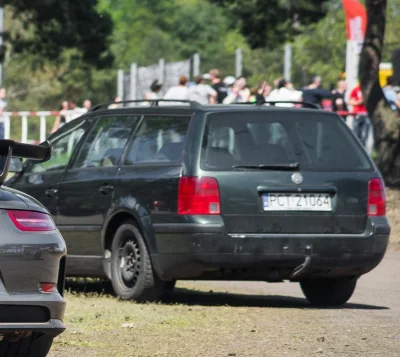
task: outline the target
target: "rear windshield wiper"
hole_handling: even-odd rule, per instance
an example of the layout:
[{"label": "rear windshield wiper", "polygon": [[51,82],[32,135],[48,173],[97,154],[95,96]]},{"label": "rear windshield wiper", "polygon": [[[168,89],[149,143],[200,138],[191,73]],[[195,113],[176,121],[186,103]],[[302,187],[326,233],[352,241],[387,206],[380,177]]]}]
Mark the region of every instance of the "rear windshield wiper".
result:
[{"label": "rear windshield wiper", "polygon": [[297,162],[292,162],[294,163],[270,164],[249,165],[236,165],[232,166],[232,168],[237,169],[243,168],[244,169],[249,169],[270,170],[295,170],[299,168],[299,163]]}]

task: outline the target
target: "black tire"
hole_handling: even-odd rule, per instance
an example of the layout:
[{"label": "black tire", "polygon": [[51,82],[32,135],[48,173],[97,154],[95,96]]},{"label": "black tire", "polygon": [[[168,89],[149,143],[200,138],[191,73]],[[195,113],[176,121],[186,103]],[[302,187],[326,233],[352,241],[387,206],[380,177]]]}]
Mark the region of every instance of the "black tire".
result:
[{"label": "black tire", "polygon": [[39,334],[32,334],[32,335],[16,342],[7,341],[7,339],[0,342],[0,357],[46,357],[52,345],[53,339],[52,337],[46,336]]},{"label": "black tire", "polygon": [[128,300],[134,300],[138,302],[156,301],[160,299],[164,291],[165,283],[158,278],[153,268],[149,253],[143,238],[135,223],[131,221],[125,221],[117,230],[114,236],[111,249],[112,254],[111,261],[111,269],[112,285],[115,292],[121,299]]},{"label": "black tire", "polygon": [[357,282],[357,278],[334,278],[330,279],[326,278],[327,279],[314,279],[304,280],[300,282],[301,288],[306,298],[312,305],[323,306],[339,306],[345,304],[351,297],[355,289]]}]

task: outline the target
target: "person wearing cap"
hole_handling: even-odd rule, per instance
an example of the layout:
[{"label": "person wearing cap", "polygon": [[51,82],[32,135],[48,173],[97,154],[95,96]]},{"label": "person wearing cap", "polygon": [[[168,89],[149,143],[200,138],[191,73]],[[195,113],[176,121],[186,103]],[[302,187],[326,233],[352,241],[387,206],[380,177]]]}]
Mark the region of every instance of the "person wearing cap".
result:
[{"label": "person wearing cap", "polygon": [[204,105],[207,104],[212,104],[216,103],[217,99],[217,91],[213,89],[210,85],[206,84],[202,76],[196,76],[195,79],[195,85],[189,88],[189,99],[197,102]]},{"label": "person wearing cap", "polygon": [[249,88],[247,88],[247,82],[245,78],[243,77],[239,77],[234,83],[230,89],[228,96],[224,99],[223,103],[225,104],[240,103],[248,102],[250,98],[251,94]]},{"label": "person wearing cap", "polygon": [[224,78],[223,82],[226,87],[230,88],[235,84],[236,80],[236,78],[232,76],[228,76]]},{"label": "person wearing cap", "polygon": [[217,69],[211,69],[209,73],[210,80],[212,84],[211,86],[217,93],[217,103],[222,104],[224,99],[225,99],[228,94],[228,89],[226,83],[222,82],[220,76],[220,71]]}]

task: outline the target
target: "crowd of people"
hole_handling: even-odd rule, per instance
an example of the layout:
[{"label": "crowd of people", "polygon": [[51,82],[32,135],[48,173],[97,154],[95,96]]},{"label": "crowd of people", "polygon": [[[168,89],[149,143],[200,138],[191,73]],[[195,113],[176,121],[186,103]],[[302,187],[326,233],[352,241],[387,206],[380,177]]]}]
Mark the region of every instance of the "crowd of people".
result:
[{"label": "crowd of people", "polygon": [[[144,97],[145,101],[161,99],[173,101],[178,100],[189,100],[198,102],[202,104],[229,104],[249,102],[257,103],[280,102],[274,105],[288,107],[299,106],[303,102],[311,103],[319,108],[323,108],[323,101],[327,99],[331,101],[331,109],[341,115],[371,155],[373,144],[372,126],[364,103],[361,89],[359,84],[349,92],[345,80],[339,80],[334,90],[324,89],[321,76],[314,76],[309,85],[297,90],[292,83],[284,78],[277,78],[271,84],[264,80],[256,88],[249,88],[245,77],[236,78],[232,76],[221,77],[219,69],[212,69],[205,75],[195,77],[193,82],[189,82],[188,77],[181,75],[177,84],[166,91],[165,95],[161,95],[163,84],[155,79]],[[87,112],[91,106],[91,101],[87,99],[82,102],[82,107],[78,107],[76,102],[72,100],[62,102],[59,115],[57,116],[51,131],[53,133],[65,124],[77,118]],[[384,94],[392,109],[400,112],[400,92],[393,84],[393,77],[387,77],[387,84],[383,89]],[[5,88],[0,88],[0,138],[4,138],[4,123],[1,114],[7,108],[6,92]],[[117,108],[121,106],[121,97],[115,97],[109,108]]]},{"label": "crowd of people", "polygon": [[[321,76],[314,76],[308,86],[297,90],[292,83],[284,78],[276,78],[271,85],[266,81],[262,81],[257,88],[249,88],[245,77],[236,78],[232,76],[228,76],[222,79],[219,69],[211,69],[208,74],[196,77],[191,84],[186,76],[181,76],[177,85],[168,89],[163,97],[161,94],[162,84],[155,80],[150,87],[150,91],[145,94],[145,100],[163,99],[168,100],[192,100],[204,104],[230,104],[248,102],[268,103],[275,102],[277,106],[289,107],[298,106],[306,102],[322,109],[324,100],[330,100],[332,111],[339,112],[371,155],[373,147],[373,139],[371,123],[364,105],[361,88],[358,83],[348,94],[346,80],[339,80],[334,90],[324,89]],[[391,87],[392,79],[388,78],[388,86],[384,87],[384,92],[392,107],[397,110],[400,106],[400,94],[396,94]],[[209,81],[208,85],[205,80]]]},{"label": "crowd of people", "polygon": [[92,104],[90,100],[87,99],[83,101],[82,107],[78,107],[76,102],[72,100],[69,101],[67,100],[62,101],[60,110],[58,116],[57,116],[52,129],[51,132],[52,133],[56,131],[65,124],[75,119],[88,112]]}]

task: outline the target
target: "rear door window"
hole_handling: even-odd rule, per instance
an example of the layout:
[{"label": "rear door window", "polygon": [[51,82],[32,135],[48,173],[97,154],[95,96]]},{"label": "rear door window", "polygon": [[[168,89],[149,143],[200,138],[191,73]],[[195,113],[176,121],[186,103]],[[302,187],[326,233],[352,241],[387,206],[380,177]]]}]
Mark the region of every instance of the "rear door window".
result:
[{"label": "rear door window", "polygon": [[88,168],[111,167],[118,165],[127,141],[139,117],[131,116],[106,116],[97,120],[82,146],[77,159],[74,164],[74,168]]},{"label": "rear door window", "polygon": [[208,115],[206,125],[202,148],[202,168],[206,170],[233,170],[233,166],[272,165],[299,163],[301,171],[363,171],[372,169],[370,160],[355,138],[350,132],[341,119],[319,112],[296,112],[266,111],[262,112],[217,113]]},{"label": "rear door window", "polygon": [[178,163],[182,161],[182,157],[184,142],[190,119],[189,117],[177,117],[149,116],[144,118],[136,134],[128,151],[126,162],[127,165],[148,163]]}]

